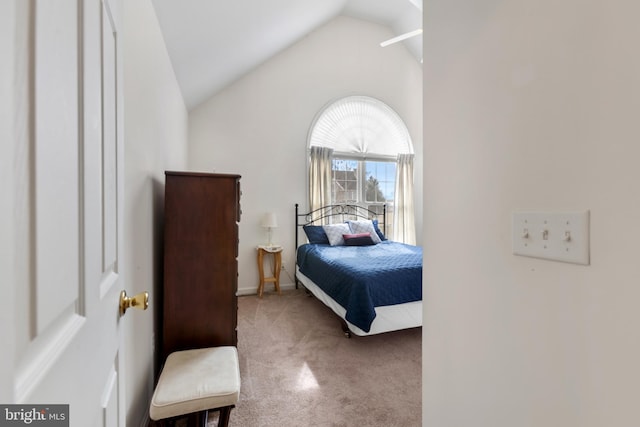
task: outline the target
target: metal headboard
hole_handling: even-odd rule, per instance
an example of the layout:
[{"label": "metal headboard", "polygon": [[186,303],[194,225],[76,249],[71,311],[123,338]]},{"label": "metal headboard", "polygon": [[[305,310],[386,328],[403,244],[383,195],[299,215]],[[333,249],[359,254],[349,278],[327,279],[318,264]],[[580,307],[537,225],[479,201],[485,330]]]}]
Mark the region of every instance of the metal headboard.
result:
[{"label": "metal headboard", "polygon": [[[386,231],[386,205],[382,205],[382,214],[361,206],[350,204],[344,204],[328,205],[311,211],[306,213],[299,213],[299,204],[295,203],[295,249],[299,244],[299,229],[306,225],[311,225],[315,224],[320,225],[325,223],[325,219],[329,223],[344,222],[348,220],[369,219],[373,220],[378,219],[379,225],[382,229],[383,235]],[[382,215],[382,221],[379,220]]]}]

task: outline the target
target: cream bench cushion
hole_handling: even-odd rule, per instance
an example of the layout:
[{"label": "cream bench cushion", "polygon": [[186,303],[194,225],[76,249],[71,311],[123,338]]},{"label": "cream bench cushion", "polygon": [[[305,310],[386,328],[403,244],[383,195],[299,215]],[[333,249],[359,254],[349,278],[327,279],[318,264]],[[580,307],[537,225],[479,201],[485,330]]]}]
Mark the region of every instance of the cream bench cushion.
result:
[{"label": "cream bench cushion", "polygon": [[159,420],[201,411],[228,406],[236,404],[239,398],[240,386],[240,376],[237,349],[233,346],[218,347],[179,351],[170,354],[167,358],[151,401],[150,410],[150,417],[154,420]]}]

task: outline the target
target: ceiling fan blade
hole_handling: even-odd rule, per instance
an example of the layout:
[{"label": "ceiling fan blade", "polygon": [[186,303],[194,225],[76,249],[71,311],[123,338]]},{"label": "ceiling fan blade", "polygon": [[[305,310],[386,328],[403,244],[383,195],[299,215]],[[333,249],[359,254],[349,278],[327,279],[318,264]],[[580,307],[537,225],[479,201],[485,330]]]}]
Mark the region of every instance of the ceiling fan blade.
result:
[{"label": "ceiling fan blade", "polygon": [[380,43],[380,47],[384,47],[418,35],[422,34],[423,30],[422,29],[419,29],[406,33],[400,35],[387,40]]}]

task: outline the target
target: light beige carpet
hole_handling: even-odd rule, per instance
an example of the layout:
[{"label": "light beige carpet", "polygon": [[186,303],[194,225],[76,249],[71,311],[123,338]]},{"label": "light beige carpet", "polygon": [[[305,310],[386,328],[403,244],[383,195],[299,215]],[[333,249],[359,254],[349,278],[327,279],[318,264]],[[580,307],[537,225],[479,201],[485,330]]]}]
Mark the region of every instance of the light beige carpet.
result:
[{"label": "light beige carpet", "polygon": [[230,426],[235,427],[333,426],[421,426],[421,328],[365,337],[344,338],[337,316],[320,302],[300,289],[283,292],[281,296],[267,292],[261,300],[256,296],[239,297],[238,318],[238,346],[242,382],[240,400],[231,414]]}]

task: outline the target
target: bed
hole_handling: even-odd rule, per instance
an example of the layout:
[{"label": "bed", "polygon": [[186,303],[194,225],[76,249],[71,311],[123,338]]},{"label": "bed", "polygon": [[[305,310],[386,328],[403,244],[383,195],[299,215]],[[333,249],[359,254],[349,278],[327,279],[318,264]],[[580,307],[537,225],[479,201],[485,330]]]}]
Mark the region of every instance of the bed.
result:
[{"label": "bed", "polygon": [[327,206],[310,212],[300,213],[298,203],[295,207],[296,225],[296,287],[300,284],[309,292],[330,308],[340,317],[343,330],[348,338],[352,334],[364,336],[422,326],[422,248],[388,240],[385,236],[386,208],[380,213],[355,205],[344,204]]}]

